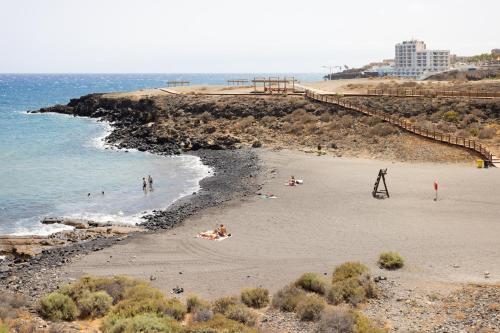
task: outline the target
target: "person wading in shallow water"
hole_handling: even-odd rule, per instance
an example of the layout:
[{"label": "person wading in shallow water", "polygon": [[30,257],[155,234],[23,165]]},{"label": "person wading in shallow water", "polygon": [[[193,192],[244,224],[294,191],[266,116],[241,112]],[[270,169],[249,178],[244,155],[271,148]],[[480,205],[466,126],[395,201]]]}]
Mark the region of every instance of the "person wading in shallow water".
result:
[{"label": "person wading in shallow water", "polygon": [[145,178],[143,176],[143,191],[146,192],[147,192],[147,183]]},{"label": "person wading in shallow water", "polygon": [[150,174],[149,176],[148,174],[148,180],[149,188],[152,192],[153,190],[153,179]]}]

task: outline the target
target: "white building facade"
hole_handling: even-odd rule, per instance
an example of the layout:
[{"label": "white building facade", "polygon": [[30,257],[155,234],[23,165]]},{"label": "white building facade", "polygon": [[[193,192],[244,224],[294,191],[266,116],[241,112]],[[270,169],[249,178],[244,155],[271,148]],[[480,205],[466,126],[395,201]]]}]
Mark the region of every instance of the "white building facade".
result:
[{"label": "white building facade", "polygon": [[394,75],[402,77],[417,78],[427,75],[445,71],[450,68],[450,50],[427,50],[424,41],[412,40],[396,44],[395,49],[395,60]]}]

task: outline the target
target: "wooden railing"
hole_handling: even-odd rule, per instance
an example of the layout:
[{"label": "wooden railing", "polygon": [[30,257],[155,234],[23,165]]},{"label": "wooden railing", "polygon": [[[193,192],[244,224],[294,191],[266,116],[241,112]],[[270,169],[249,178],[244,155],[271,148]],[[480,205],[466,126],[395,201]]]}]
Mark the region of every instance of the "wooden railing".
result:
[{"label": "wooden railing", "polygon": [[367,96],[383,96],[406,97],[456,97],[479,98],[500,98],[500,92],[489,92],[477,90],[473,91],[473,90],[462,91],[439,89],[418,89],[396,88],[387,88],[383,89],[367,89]]},{"label": "wooden railing", "polygon": [[337,105],[369,115],[390,123],[398,127],[407,131],[426,138],[445,143],[465,148],[475,152],[491,163],[493,159],[493,155],[490,150],[478,141],[430,130],[415,125],[408,121],[395,116],[390,115],[381,111],[371,109],[351,103],[340,96],[336,96],[321,94],[308,89],[306,89],[305,96],[311,99],[318,101]]}]

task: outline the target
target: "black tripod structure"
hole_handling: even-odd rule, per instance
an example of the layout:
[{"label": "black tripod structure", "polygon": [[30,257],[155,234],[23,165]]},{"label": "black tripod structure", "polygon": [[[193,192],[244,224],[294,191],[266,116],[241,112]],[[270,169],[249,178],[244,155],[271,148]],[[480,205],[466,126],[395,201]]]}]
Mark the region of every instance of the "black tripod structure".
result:
[{"label": "black tripod structure", "polygon": [[[385,169],[380,169],[378,175],[377,179],[374,185],[374,188],[372,194],[374,198],[385,198],[385,197],[389,198],[389,194],[386,183],[385,176],[387,173],[387,168]],[[383,189],[379,189],[380,181],[381,179],[383,183]]]}]

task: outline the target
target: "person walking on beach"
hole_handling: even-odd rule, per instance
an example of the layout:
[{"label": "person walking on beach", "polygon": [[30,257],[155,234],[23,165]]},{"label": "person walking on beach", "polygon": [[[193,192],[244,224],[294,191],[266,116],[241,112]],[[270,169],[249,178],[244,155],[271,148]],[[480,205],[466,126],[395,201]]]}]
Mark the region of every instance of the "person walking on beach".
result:
[{"label": "person walking on beach", "polygon": [[143,176],[143,191],[146,192],[147,192],[147,183],[145,178]]},{"label": "person walking on beach", "polygon": [[153,179],[150,174],[149,176],[148,174],[148,180],[149,188],[152,192],[153,188]]}]

